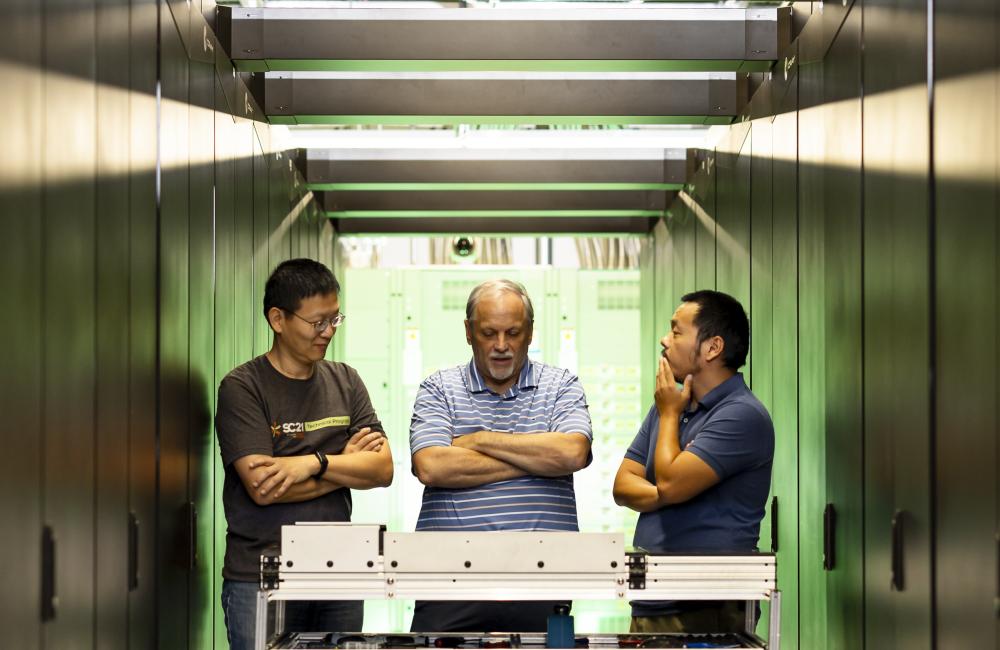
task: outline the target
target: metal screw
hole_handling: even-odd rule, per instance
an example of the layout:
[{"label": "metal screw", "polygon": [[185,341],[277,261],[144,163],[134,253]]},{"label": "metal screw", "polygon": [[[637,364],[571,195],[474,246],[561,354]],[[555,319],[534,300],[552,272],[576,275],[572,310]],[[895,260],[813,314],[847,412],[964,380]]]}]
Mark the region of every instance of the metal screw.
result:
[{"label": "metal screw", "polygon": [[464,562],[464,566],[467,568],[470,568],[471,566],[471,561],[468,561],[468,560]]},{"label": "metal screw", "polygon": [[391,585],[395,582],[394,578],[391,577],[387,579],[387,584]]},{"label": "metal screw", "polygon": [[611,563],[611,567],[613,568],[617,568],[618,565],[617,561],[612,561]]},{"label": "metal screw", "polygon": [[387,598],[394,598],[395,593],[391,591],[387,593]]},{"label": "metal screw", "polygon": [[391,561],[391,567],[395,568],[396,567],[398,566],[398,562],[396,560],[392,560],[394,561]]},{"label": "metal screw", "polygon": [[539,560],[537,564],[538,568],[543,568],[544,566],[544,562]]},{"label": "metal screw", "polygon": [[624,592],[620,591],[618,592],[617,593],[617,597],[620,598],[624,598],[625,595]]},{"label": "metal screw", "polygon": [[326,567],[333,567],[333,561],[327,561],[326,565],[328,566]]},{"label": "metal screw", "polygon": [[624,585],[624,578],[618,578],[616,581],[619,586]]},{"label": "metal screw", "polygon": [[370,568],[374,566],[374,565],[373,561],[369,560],[367,563],[367,566]]},{"label": "metal screw", "polygon": [[293,562],[290,560],[286,562],[286,566],[290,568],[291,567],[293,566]]}]

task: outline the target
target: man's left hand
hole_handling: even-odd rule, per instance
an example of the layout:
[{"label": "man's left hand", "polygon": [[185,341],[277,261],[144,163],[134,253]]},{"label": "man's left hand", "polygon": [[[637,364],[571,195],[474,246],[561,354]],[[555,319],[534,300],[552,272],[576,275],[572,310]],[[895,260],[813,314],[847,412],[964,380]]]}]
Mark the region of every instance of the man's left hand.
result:
[{"label": "man's left hand", "polygon": [[657,374],[654,398],[660,417],[678,417],[687,406],[690,400],[692,376],[688,375],[684,380],[683,386],[679,389],[674,376],[666,360],[661,357]]},{"label": "man's left hand", "polygon": [[254,489],[258,489],[261,496],[266,496],[273,490],[272,498],[276,499],[281,497],[292,485],[304,482],[313,476],[318,470],[319,462],[315,455],[276,457],[252,462],[248,469],[261,471],[255,472]]}]

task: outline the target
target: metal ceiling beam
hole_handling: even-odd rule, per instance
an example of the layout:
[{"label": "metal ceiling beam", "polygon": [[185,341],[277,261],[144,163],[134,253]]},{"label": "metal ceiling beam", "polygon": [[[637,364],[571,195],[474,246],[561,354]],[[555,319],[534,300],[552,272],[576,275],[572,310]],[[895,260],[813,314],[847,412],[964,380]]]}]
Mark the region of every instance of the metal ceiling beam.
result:
[{"label": "metal ceiling beam", "polygon": [[328,211],[382,211],[405,210],[417,208],[428,211],[475,209],[480,210],[642,210],[661,210],[665,209],[665,191],[546,191],[542,190],[498,191],[477,191],[443,190],[439,191],[330,191],[322,193],[322,205]]},{"label": "metal ceiling beam", "polygon": [[647,234],[653,226],[657,217],[554,217],[488,218],[476,217],[459,219],[435,217],[408,219],[332,218],[339,234],[404,235],[424,236],[428,235],[513,234],[545,234],[568,233],[579,235]]},{"label": "metal ceiling beam", "polygon": [[746,104],[748,86],[746,75],[738,73],[677,73],[654,79],[597,78],[540,79],[530,78],[516,79],[501,78],[465,79],[410,78],[393,75],[371,79],[345,78],[328,73],[267,73],[264,94],[265,112],[273,122],[307,124],[329,123],[436,124],[463,123],[589,124],[684,123],[729,122]]},{"label": "metal ceiling beam", "polygon": [[767,69],[790,39],[790,10],[786,7],[647,7],[579,9],[500,8],[388,9],[259,8],[219,7],[221,30],[229,55],[240,69],[248,71],[287,70],[476,70],[727,71]]},{"label": "metal ceiling beam", "polygon": [[[364,152],[308,150],[299,152],[297,159],[308,184],[315,190],[322,190],[324,184],[339,183],[581,183],[589,184],[630,183],[655,183],[681,185],[687,182],[694,170],[695,158],[686,150],[665,150],[656,158],[637,159],[628,152],[599,152],[577,151],[547,152],[515,151],[482,151],[473,156],[460,151],[398,151],[395,158],[371,159]],[[600,159],[585,156],[600,153],[607,157]]]}]

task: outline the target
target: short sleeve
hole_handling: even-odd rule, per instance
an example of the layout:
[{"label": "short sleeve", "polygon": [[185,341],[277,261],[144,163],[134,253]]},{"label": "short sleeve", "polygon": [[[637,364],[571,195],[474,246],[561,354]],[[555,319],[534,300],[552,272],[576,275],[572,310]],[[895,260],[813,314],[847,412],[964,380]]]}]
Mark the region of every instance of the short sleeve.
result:
[{"label": "short sleeve", "polygon": [[273,439],[270,426],[267,420],[262,402],[255,394],[252,388],[242,380],[227,375],[220,384],[217,403],[216,418],[216,427],[223,464],[227,466],[239,458],[252,454],[273,455]]},{"label": "short sleeve", "polygon": [[418,391],[414,405],[410,428],[410,443],[411,455],[424,448],[435,446],[451,446],[454,433],[453,420],[448,407],[440,379],[440,374],[436,374],[422,382]]},{"label": "short sleeve", "polygon": [[591,440],[593,439],[592,426],[585,395],[582,385],[577,377],[568,372],[566,372],[556,395],[550,428],[553,432],[576,433],[582,434]]},{"label": "short sleeve", "polygon": [[640,426],[639,430],[633,441],[625,453],[625,458],[632,460],[644,466],[645,466],[648,460],[650,448],[650,442],[652,438],[652,432],[658,428],[658,413],[654,404],[650,409]]},{"label": "short sleeve", "polygon": [[721,407],[705,425],[685,450],[696,455],[707,463],[722,480],[746,470],[766,464],[773,455],[773,429],[769,419],[750,405],[736,403]]},{"label": "short sleeve", "polygon": [[354,368],[347,366],[352,391],[351,404],[351,423],[349,431],[352,436],[363,428],[367,427],[374,431],[385,433],[382,425],[372,404],[366,387],[360,376]]}]

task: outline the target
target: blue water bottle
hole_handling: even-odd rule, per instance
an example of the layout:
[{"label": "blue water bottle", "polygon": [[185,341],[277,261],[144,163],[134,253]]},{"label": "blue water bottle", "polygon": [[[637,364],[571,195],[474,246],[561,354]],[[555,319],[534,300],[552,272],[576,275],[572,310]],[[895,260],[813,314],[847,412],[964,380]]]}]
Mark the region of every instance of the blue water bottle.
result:
[{"label": "blue water bottle", "polygon": [[568,604],[559,604],[554,607],[554,613],[548,616],[547,621],[546,648],[571,649],[575,647],[575,643],[574,624],[573,617],[569,614],[570,608]]}]

